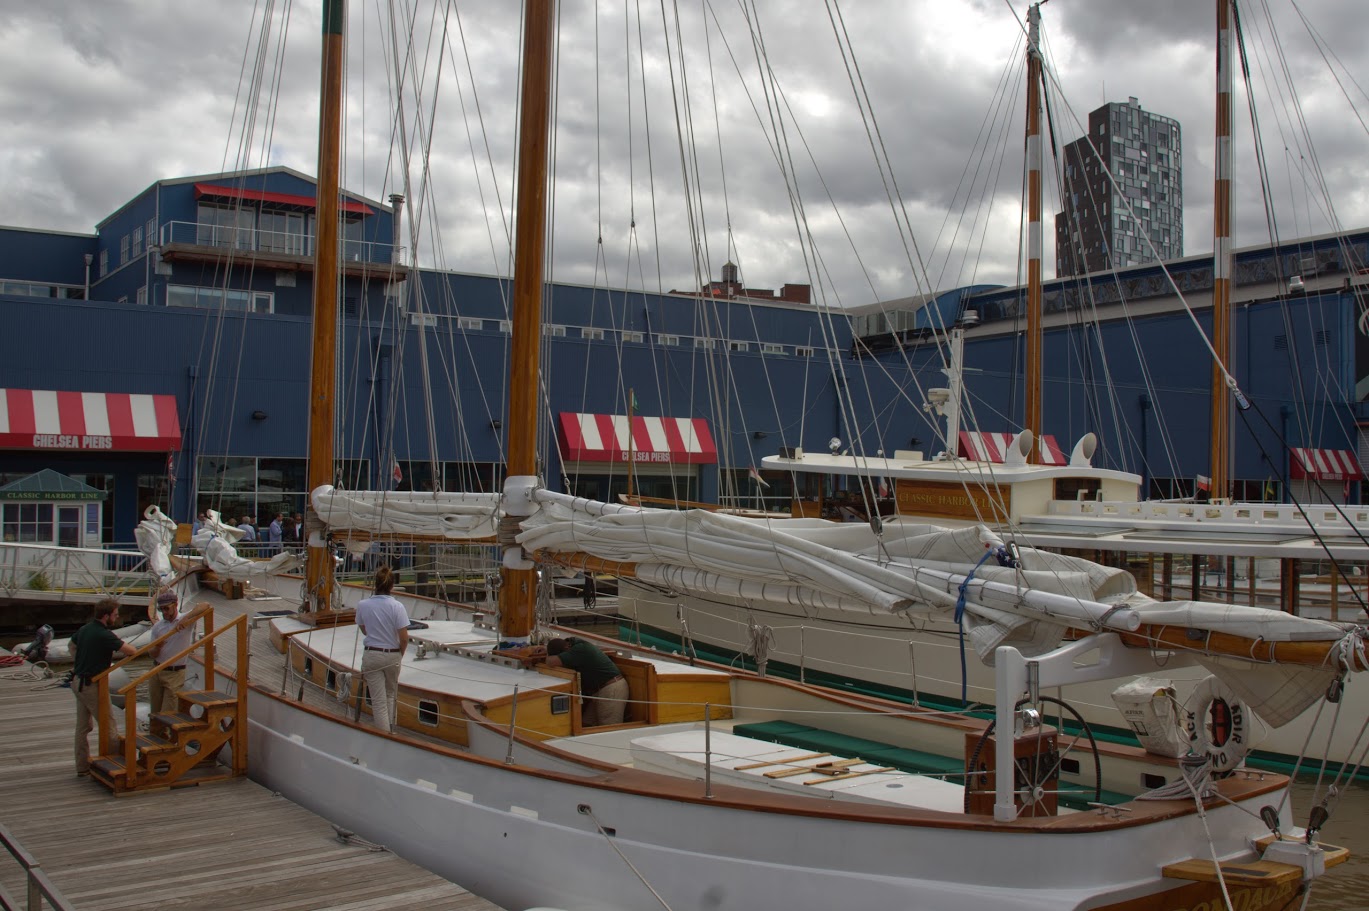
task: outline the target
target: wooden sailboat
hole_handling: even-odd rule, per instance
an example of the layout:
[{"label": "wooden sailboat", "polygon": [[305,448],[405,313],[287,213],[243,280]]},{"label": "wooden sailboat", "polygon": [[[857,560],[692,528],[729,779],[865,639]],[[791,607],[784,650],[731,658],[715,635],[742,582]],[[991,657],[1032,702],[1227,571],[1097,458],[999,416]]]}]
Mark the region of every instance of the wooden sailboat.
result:
[{"label": "wooden sailboat", "polygon": [[[870,490],[885,479],[894,487],[879,524],[929,522],[952,526],[984,525],[1015,545],[1104,559],[1111,565],[1141,570],[1150,596],[1256,604],[1256,562],[1278,565],[1279,588],[1260,594],[1275,606],[1297,613],[1303,565],[1331,561],[1329,594],[1333,621],[1342,578],[1352,567],[1369,568],[1369,509],[1219,502],[1146,502],[1139,475],[1092,466],[1093,440],[1088,436],[1057,464],[1042,464],[1040,347],[1041,251],[1041,179],[1039,10],[1034,6],[1028,16],[1026,431],[1016,436],[999,461],[958,458],[962,327],[951,329],[950,388],[939,407],[947,414],[946,459],[924,461],[918,453],[895,453],[892,457],[792,451],[763,459],[764,467],[801,477],[865,479]],[[991,700],[996,683],[992,669],[966,660],[956,644],[965,634],[951,618],[923,619],[715,597],[693,603],[646,586],[628,585],[618,607],[642,641],[710,647],[722,661],[740,655],[765,659],[775,670],[838,685],[859,685],[918,702],[952,704],[959,698]],[[1217,165],[1214,269],[1211,472],[1214,498],[1229,488],[1230,399],[1240,394],[1226,367],[1230,357],[1231,38],[1229,4],[1217,2],[1218,55]],[[1293,723],[1260,731],[1260,761],[1282,765],[1296,760],[1308,743],[1315,717],[1310,713]],[[1075,694],[1091,724],[1116,728],[1119,719],[1109,694],[1116,684],[1090,683]],[[1356,731],[1341,729],[1316,738],[1316,758],[1352,764],[1358,755]],[[1183,696],[1199,682],[1201,671],[1167,670]],[[1369,711],[1369,690],[1357,683],[1346,692],[1356,715]],[[1157,631],[1134,644],[1184,646],[1183,638]],[[1346,618],[1358,616],[1348,594]],[[1245,572],[1247,584],[1236,584],[1237,568]]]},{"label": "wooden sailboat", "polygon": [[[829,529],[586,501],[546,489],[537,475],[535,453],[541,261],[554,3],[525,3],[522,125],[520,132],[513,392],[509,402],[510,456],[499,535],[506,552],[497,631],[473,614],[427,624],[404,659],[397,732],[379,732],[357,721],[366,700],[357,683],[360,633],[339,614],[339,597],[310,575],[311,612],[270,621],[271,640],[286,652],[286,679],[239,678],[249,690],[250,774],[299,803],[512,909],[544,904],[570,909],[822,907],[926,907],[956,911],[1052,907],[1152,911],[1230,900],[1248,911],[1280,907],[1345,856],[1295,828],[1283,776],[1211,775],[1211,754],[1188,764],[1061,734],[1039,720],[1046,689],[1088,679],[1133,675],[1154,665],[1153,650],[1126,648],[1121,634],[1151,636],[1146,607],[1090,584],[1084,562],[1024,560],[995,545],[996,567],[977,567],[978,534],[930,529],[878,540],[857,526],[835,540]],[[702,594],[726,590],[816,605],[862,605],[870,612],[966,610],[997,658],[993,722],[919,711],[625,648],[611,657],[631,687],[631,707],[625,724],[586,729],[576,675],[527,665],[517,647],[531,636],[540,576],[555,565],[585,567]],[[1258,638],[1280,644],[1241,667],[1242,674],[1320,666],[1341,648],[1350,667],[1364,663],[1337,628],[1290,617],[1280,628],[1258,623]],[[345,535],[355,517],[326,482],[315,491],[310,545],[323,578],[332,555],[325,534]],[[1215,637],[1259,618],[1170,608],[1149,614],[1162,627],[1211,628],[1202,653],[1240,651]],[[327,0],[324,44],[340,41],[343,0]],[[476,528],[493,514],[477,500],[455,496],[426,502],[470,507]],[[315,338],[315,381],[331,383],[327,346]],[[320,167],[319,202],[337,194]],[[322,301],[315,319],[333,318],[332,301]]]}]

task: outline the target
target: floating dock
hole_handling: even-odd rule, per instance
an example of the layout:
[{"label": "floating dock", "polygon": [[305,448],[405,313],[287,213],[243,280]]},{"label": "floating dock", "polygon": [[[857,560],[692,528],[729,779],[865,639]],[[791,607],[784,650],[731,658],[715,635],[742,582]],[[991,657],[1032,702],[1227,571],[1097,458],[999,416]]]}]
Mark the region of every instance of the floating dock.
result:
[{"label": "floating dock", "polygon": [[[93,780],[75,776],[73,757],[75,702],[69,689],[49,680],[27,679],[13,667],[0,672],[0,822],[34,859],[71,908],[110,911],[148,907],[268,911],[327,909],[358,911],[418,907],[434,911],[499,911],[499,907],[388,852],[341,841],[330,823],[247,779],[118,797]],[[25,872],[9,853],[0,849],[0,888],[22,903],[27,891]]]}]

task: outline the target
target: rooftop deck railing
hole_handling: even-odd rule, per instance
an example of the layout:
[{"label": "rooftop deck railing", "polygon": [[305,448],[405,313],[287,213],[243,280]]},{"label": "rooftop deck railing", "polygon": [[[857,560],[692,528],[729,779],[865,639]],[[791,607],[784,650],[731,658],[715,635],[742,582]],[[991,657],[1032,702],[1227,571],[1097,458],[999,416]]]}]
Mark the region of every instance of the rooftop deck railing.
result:
[{"label": "rooftop deck railing", "polygon": [[[234,253],[241,254],[253,253],[307,257],[313,255],[315,239],[312,235],[178,221],[163,224],[160,233],[160,242],[164,245],[173,244],[217,249],[226,254]],[[388,243],[342,239],[338,245],[343,262],[359,262],[380,265],[407,265],[407,249]]]}]

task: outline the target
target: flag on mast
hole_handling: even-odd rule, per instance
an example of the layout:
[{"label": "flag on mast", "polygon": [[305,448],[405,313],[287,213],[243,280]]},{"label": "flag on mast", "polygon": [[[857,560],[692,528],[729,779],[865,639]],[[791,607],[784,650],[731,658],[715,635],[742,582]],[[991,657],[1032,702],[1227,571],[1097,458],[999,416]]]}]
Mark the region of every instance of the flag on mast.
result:
[{"label": "flag on mast", "polygon": [[748,476],[765,489],[770,485],[763,479],[760,473],[754,465],[748,468]]},{"label": "flag on mast", "polygon": [[392,458],[392,477],[395,483],[400,483],[403,479],[403,475],[400,464],[396,459]]}]

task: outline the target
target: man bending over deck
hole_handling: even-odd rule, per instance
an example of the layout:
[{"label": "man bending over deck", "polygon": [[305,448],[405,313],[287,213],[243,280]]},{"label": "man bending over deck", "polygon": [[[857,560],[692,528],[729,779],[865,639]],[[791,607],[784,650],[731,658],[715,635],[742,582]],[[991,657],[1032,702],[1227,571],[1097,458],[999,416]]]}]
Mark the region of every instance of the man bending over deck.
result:
[{"label": "man bending over deck", "polygon": [[70,684],[77,706],[75,736],[75,754],[76,774],[82,777],[89,776],[91,763],[88,736],[102,711],[114,742],[118,741],[118,728],[111,701],[106,699],[103,706],[99,704],[97,683],[93,679],[111,666],[114,653],[129,656],[135,654],[136,649],[116,635],[111,629],[118,623],[119,601],[114,598],[107,598],[96,603],[94,619],[81,627],[71,639],[70,647],[73,659],[73,673]]},{"label": "man bending over deck", "polygon": [[373,723],[381,730],[389,732],[393,726],[401,662],[407,648],[409,619],[401,602],[391,595],[394,583],[392,571],[388,565],[381,565],[375,572],[373,589],[374,595],[359,602],[356,611],[356,624],[365,637],[361,669],[370,697]]},{"label": "man bending over deck", "polygon": [[552,639],[547,644],[547,665],[566,667],[576,671],[581,675],[582,694],[587,697],[582,712],[582,720],[586,726],[595,726],[621,724],[624,720],[629,688],[614,662],[592,642],[572,637],[567,639]]}]

